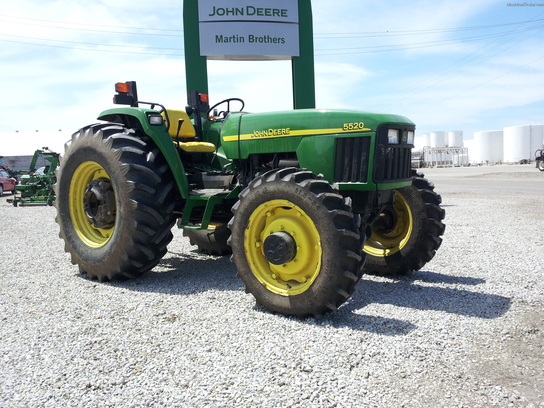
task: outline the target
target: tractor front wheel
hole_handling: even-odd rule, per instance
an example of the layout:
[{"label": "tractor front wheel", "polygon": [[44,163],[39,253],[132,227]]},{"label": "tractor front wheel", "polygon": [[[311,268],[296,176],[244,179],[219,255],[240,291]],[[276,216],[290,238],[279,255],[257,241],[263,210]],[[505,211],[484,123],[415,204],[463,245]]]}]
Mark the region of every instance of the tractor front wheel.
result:
[{"label": "tractor front wheel", "polygon": [[343,198],[327,182],[308,171],[292,168],[269,171],[254,180],[241,193],[238,201],[233,207],[234,215],[229,224],[232,233],[229,243],[233,251],[232,260],[238,268],[238,276],[246,284],[246,291],[252,293],[258,303],[273,312],[302,317],[310,315],[318,317],[337,308],[349,298],[361,276],[362,259],[360,234],[355,224],[353,214],[346,205]]},{"label": "tractor front wheel", "polygon": [[60,236],[65,242],[65,251],[70,253],[72,263],[78,265],[81,272],[100,281],[126,279],[137,276],[153,268],[166,252],[167,245],[173,237],[171,230],[175,220],[173,215],[174,199],[174,186],[171,174],[164,157],[147,136],[117,124],[108,123],[89,126],[75,133],[65,147],[65,153],[57,177],[55,206],[57,210],[56,222],[60,225]]},{"label": "tractor front wheel", "polygon": [[415,173],[412,186],[400,189],[395,191],[395,204],[384,209],[377,220],[371,225],[371,235],[367,239],[363,249],[367,255],[365,265],[365,272],[377,275],[388,275],[393,276],[404,275],[414,270],[419,270],[432,259],[440,246],[445,228],[443,221],[446,212],[440,207],[441,196],[434,192],[434,186],[421,175]]}]

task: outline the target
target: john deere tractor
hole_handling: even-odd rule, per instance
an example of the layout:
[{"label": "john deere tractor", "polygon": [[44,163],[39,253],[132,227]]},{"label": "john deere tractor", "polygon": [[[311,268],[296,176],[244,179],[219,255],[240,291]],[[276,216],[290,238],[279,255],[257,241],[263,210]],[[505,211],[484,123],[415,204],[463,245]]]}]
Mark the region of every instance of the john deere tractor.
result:
[{"label": "john deere tractor", "polygon": [[263,113],[246,113],[242,99],[230,98],[210,106],[207,95],[194,91],[188,92],[188,107],[184,110],[166,109],[162,104],[139,101],[135,82],[117,83],[114,102],[125,106],[103,111],[98,118],[101,122],[79,129],[67,144],[57,176],[56,195],[57,221],[71,259],[88,278],[104,281],[133,278],[155,267],[164,255],[173,236],[171,230],[175,222],[201,251],[219,254],[229,253],[247,290],[268,310],[286,315],[319,316],[335,310],[349,298],[364,271],[384,275],[399,275],[420,268],[433,257],[442,240],[444,211],[432,184],[411,170],[411,151],[414,141],[415,124],[403,116],[347,110],[319,110],[311,109]]}]

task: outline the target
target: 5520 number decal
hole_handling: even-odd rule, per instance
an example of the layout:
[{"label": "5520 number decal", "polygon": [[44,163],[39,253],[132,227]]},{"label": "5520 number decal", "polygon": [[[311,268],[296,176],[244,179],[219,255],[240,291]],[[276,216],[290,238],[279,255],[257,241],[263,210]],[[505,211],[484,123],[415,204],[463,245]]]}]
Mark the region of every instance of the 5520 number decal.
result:
[{"label": "5520 number decal", "polygon": [[343,131],[367,131],[371,129],[369,129],[364,127],[364,122],[353,122],[349,123],[344,123],[343,126]]}]

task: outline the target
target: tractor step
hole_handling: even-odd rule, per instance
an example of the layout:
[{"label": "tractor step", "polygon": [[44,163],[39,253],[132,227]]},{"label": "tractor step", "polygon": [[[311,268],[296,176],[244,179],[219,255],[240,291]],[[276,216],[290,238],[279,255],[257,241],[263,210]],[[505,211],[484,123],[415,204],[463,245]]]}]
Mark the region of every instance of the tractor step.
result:
[{"label": "tractor step", "polygon": [[191,185],[194,189],[200,190],[205,189],[229,189],[232,185],[234,174],[226,174],[219,172],[200,172],[198,173],[194,173],[189,176],[189,180]]},{"label": "tractor step", "polygon": [[225,199],[229,198],[235,193],[231,190],[217,189],[202,189],[191,191],[185,203],[182,217],[178,220],[177,225],[179,228],[198,229],[206,229],[209,227],[215,207],[224,203]]}]

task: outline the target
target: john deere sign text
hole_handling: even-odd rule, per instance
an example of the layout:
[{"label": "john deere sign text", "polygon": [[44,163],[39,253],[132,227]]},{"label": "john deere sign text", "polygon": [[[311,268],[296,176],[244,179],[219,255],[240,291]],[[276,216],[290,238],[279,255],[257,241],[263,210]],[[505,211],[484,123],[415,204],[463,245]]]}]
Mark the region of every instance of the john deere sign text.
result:
[{"label": "john deere sign text", "polygon": [[200,54],[211,59],[257,60],[272,59],[288,59],[299,56],[298,0],[276,0],[272,2],[265,0],[248,0],[244,2],[233,0],[199,0]]}]

